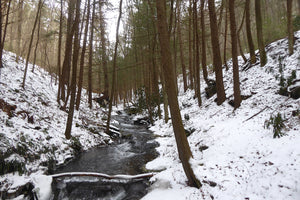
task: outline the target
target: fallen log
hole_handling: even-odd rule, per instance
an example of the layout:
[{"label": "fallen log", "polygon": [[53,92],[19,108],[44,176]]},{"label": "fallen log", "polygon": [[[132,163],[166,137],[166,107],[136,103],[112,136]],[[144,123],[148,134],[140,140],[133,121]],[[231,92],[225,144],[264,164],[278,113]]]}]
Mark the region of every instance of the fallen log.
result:
[{"label": "fallen log", "polygon": [[87,172],[69,172],[67,173],[63,173],[51,175],[53,179],[54,178],[70,177],[79,176],[83,176],[98,177],[108,179],[120,179],[131,180],[136,179],[149,178],[155,175],[154,173],[149,173],[134,175],[110,175],[101,173]]}]

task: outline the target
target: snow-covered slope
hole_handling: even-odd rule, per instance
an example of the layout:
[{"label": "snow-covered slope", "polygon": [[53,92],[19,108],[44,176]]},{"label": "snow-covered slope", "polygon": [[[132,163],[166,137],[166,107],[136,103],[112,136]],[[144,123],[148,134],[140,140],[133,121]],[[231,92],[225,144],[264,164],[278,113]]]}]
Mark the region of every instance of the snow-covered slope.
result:
[{"label": "snow-covered slope", "polygon": [[[47,169],[55,164],[61,164],[73,157],[75,152],[79,150],[85,150],[94,146],[111,142],[109,136],[100,131],[96,133],[97,129],[97,124],[101,124],[103,115],[100,107],[94,104],[94,109],[89,110],[84,89],[81,107],[79,111],[75,111],[72,132],[72,140],[66,140],[64,134],[67,116],[67,112],[60,110],[56,101],[57,89],[54,78],[51,79],[49,73],[37,66],[33,74],[31,71],[32,66],[29,65],[25,89],[22,89],[21,84],[23,80],[24,68],[24,64],[21,60],[19,65],[15,61],[15,54],[7,52],[4,55],[4,68],[1,69],[0,84],[0,103],[1,107],[0,112],[0,174],[7,173],[4,175],[0,176],[0,191],[12,191],[20,185],[24,184],[29,181],[33,182],[38,179],[35,175],[44,173]],[[19,171],[14,174],[8,172]]]},{"label": "snow-covered slope", "polygon": [[[193,199],[218,199],[222,200],[251,199],[257,200],[262,199],[288,199],[293,200],[300,199],[300,119],[299,115],[300,105],[300,99],[296,100],[279,94],[279,56],[282,60],[284,77],[288,78],[295,69],[298,80],[300,76],[300,32],[296,32],[295,54],[288,56],[287,40],[283,39],[266,46],[268,61],[266,66],[260,67],[258,62],[253,67],[246,70],[242,58],[239,58],[240,70],[240,78],[242,95],[252,96],[242,102],[241,107],[235,110],[228,103],[233,97],[233,85],[231,61],[227,62],[230,67],[229,71],[224,70],[224,83],[228,100],[218,107],[214,101],[216,95],[207,100],[203,94],[203,105],[199,108],[195,99],[193,91],[182,92],[183,88],[180,88],[179,102],[181,106],[181,112],[183,120],[185,115],[189,115],[189,120],[184,120],[185,129],[196,129],[188,138],[194,158],[191,162],[197,177],[203,182],[203,187],[199,189],[188,187],[182,167],[177,155],[177,151],[171,123],[166,124],[161,120],[156,122],[155,126],[151,128],[158,136],[157,141],[161,144],[157,149],[160,154],[158,158],[148,163],[146,167],[151,170],[163,170],[152,178],[153,183],[151,192],[142,199],[147,200],[152,199],[161,200],[170,199],[174,200]],[[284,137],[273,139],[273,129],[264,129],[265,121],[280,113],[285,119]],[[203,83],[201,91],[204,91],[205,83]]]}]

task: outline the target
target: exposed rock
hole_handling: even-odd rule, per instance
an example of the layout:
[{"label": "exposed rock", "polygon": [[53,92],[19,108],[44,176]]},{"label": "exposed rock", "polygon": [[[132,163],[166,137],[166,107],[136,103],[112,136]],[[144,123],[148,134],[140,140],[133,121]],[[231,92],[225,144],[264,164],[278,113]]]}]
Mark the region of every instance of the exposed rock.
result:
[{"label": "exposed rock", "polygon": [[205,89],[206,97],[209,98],[213,96],[215,93],[216,95],[217,90],[216,92],[216,82],[213,80],[209,79],[208,82],[208,84],[206,88]]}]

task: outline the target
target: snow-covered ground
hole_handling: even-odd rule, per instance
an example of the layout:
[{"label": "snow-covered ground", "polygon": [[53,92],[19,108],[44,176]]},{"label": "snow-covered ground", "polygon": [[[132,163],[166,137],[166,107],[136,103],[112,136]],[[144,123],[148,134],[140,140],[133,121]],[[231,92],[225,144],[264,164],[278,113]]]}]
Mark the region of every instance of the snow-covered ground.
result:
[{"label": "snow-covered ground", "polygon": [[[35,190],[45,191],[36,193],[43,195],[49,191],[50,184],[49,177],[44,176],[48,168],[57,164],[62,164],[73,157],[75,153],[74,149],[80,150],[80,145],[82,150],[86,150],[97,145],[109,143],[113,140],[100,129],[98,125],[103,123],[101,118],[105,116],[100,107],[94,103],[94,108],[90,111],[84,89],[82,93],[83,95],[80,111],[75,111],[72,132],[73,139],[66,140],[64,134],[67,116],[67,112],[60,110],[56,100],[57,92],[57,86],[54,79],[43,69],[36,67],[34,73],[31,72],[32,65],[29,65],[26,81],[25,91],[21,86],[23,80],[24,68],[24,61],[20,61],[20,65],[15,62],[15,54],[5,52],[4,57],[4,68],[1,69],[0,84],[0,101],[1,106],[0,113],[0,165],[1,171],[21,171],[0,176],[0,191],[7,191],[12,192],[22,185],[28,182],[32,182],[36,186]],[[17,107],[10,118],[4,110],[8,110],[8,105]],[[48,182],[48,189],[44,186]],[[40,183],[44,183],[41,187]]]},{"label": "snow-covered ground", "polygon": [[[161,156],[146,165],[147,169],[161,171],[152,178],[153,184],[149,192],[142,200],[161,200],[170,199],[174,200],[197,199],[218,199],[223,200],[250,199],[295,200],[300,199],[300,119],[299,115],[300,101],[277,94],[279,87],[279,69],[278,58],[282,58],[284,78],[288,78],[295,69],[298,80],[300,76],[300,31],[296,35],[295,53],[291,56],[287,56],[287,39],[282,39],[267,46],[268,64],[263,67],[259,67],[259,62],[254,66],[246,71],[240,70],[241,94],[252,96],[246,100],[243,100],[240,108],[235,110],[227,102],[233,98],[233,90],[232,67],[227,72],[224,68],[224,83],[228,100],[218,107],[214,101],[216,95],[209,99],[202,95],[203,104],[199,109],[193,90],[183,93],[182,83],[179,95],[179,102],[182,116],[186,129],[196,129],[188,138],[194,158],[190,161],[197,176],[204,186],[199,189],[188,187],[186,178],[177,154],[177,150],[171,122],[166,124],[161,120],[155,122],[155,126],[150,129],[158,136],[156,140],[161,144],[157,149]],[[265,121],[276,115],[280,113],[285,119],[284,137],[273,139],[273,130],[264,128]],[[239,57],[240,69],[244,67],[243,60]],[[189,120],[184,119],[184,115],[189,115]],[[293,111],[299,113],[295,116],[291,115]],[[202,92],[206,83],[202,83]],[[229,67],[232,61],[228,61]]]},{"label": "snow-covered ground", "polygon": [[[232,69],[224,72],[224,82],[228,99],[224,104],[218,107],[214,101],[216,95],[207,100],[203,92],[203,104],[199,109],[193,91],[184,92],[180,84],[179,96],[181,115],[189,115],[189,121],[183,117],[186,129],[195,130],[188,138],[194,158],[191,162],[197,176],[203,184],[202,188],[198,189],[187,186],[187,181],[178,157],[171,122],[166,124],[161,120],[156,121],[155,125],[151,128],[157,136],[157,141],[161,144],[157,149],[161,156],[145,165],[150,170],[160,171],[151,179],[153,183],[149,193],[142,199],[149,200],[170,199],[174,200],[189,199],[219,199],[223,200],[244,199],[289,199],[293,200],[300,199],[300,126],[299,111],[300,101],[277,94],[279,87],[279,70],[278,59],[281,55],[284,66],[283,73],[286,79],[295,69],[298,80],[300,76],[300,31],[296,35],[295,53],[291,56],[287,56],[287,41],[283,39],[267,46],[268,54],[268,64],[262,68],[258,64],[245,71],[240,71],[241,90],[243,95],[252,96],[242,102],[241,107],[235,110],[227,102],[233,99],[233,90]],[[74,148],[78,147],[78,141],[74,139],[69,141],[65,139],[64,135],[67,113],[59,109],[56,99],[57,86],[46,71],[37,67],[33,74],[29,64],[29,68],[25,90],[21,86],[24,70],[24,63],[15,64],[15,54],[6,52],[4,56],[4,63],[5,67],[1,69],[0,84],[0,106],[6,105],[17,106],[13,116],[9,117],[7,113],[0,108],[0,168],[10,163],[10,167],[15,167],[15,171],[21,171],[25,173],[10,173],[0,176],[0,191],[13,191],[29,182],[33,183],[39,199],[47,199],[51,190],[50,186],[52,178],[45,175],[48,167],[52,167],[53,163],[61,164],[74,156]],[[95,135],[95,126],[102,123],[101,119],[104,115],[97,105],[91,110],[88,109],[87,100],[83,97],[81,109],[75,112],[72,130],[72,135],[80,141],[81,147],[85,150],[94,146],[111,142],[110,137],[99,130]],[[285,136],[273,139],[273,129],[264,129],[265,121],[280,112],[285,119]],[[241,70],[244,62],[239,58]],[[298,115],[293,116],[292,112],[298,111]],[[205,84],[203,82],[201,91],[204,91]],[[24,199],[22,195],[16,199]]]}]

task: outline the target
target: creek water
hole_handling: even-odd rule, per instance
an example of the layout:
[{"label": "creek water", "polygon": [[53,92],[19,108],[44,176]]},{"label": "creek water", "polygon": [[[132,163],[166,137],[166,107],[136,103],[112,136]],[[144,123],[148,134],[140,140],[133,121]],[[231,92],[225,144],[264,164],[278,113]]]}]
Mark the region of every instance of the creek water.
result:
[{"label": "creek water", "polygon": [[[95,172],[113,175],[121,174],[134,175],[145,173],[144,169],[144,165],[156,157],[158,153],[154,150],[158,145],[154,140],[154,136],[151,131],[149,131],[145,125],[135,125],[130,117],[125,114],[121,114],[113,118],[120,123],[116,124],[119,129],[123,137],[117,140],[114,144],[95,148],[81,154],[65,166],[59,168],[53,173],[78,172]],[[53,180],[52,187],[52,191],[53,191],[51,199],[81,199],[92,200],[96,199],[125,200],[141,199],[147,192],[147,188],[149,187],[149,179],[121,180],[111,180],[95,177],[70,177],[68,178],[57,178]]]}]

